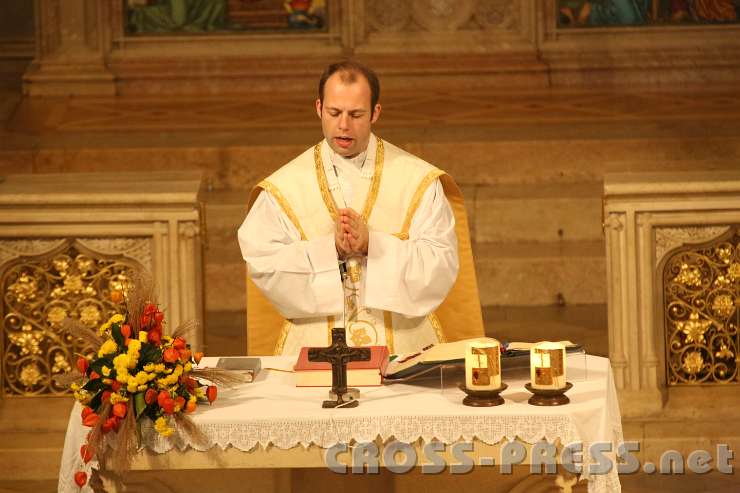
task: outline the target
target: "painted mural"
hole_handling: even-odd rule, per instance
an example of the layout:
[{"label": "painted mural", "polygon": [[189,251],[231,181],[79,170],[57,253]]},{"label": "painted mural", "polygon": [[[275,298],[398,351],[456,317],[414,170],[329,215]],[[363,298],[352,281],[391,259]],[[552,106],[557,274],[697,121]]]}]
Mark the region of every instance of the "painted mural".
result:
[{"label": "painted mural", "polygon": [[670,25],[697,25],[738,23],[740,19],[740,0],[558,0],[558,27],[570,28],[575,27],[651,26]]},{"label": "painted mural", "polygon": [[123,0],[126,16],[126,29],[128,34],[154,34],[159,33],[176,34],[246,32],[288,32],[325,31],[327,27],[327,0]]}]

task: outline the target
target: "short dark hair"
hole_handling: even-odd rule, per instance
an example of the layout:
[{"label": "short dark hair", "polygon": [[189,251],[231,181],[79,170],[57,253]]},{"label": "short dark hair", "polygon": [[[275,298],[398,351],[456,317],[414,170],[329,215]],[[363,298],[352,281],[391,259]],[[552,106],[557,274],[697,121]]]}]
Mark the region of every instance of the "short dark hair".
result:
[{"label": "short dark hair", "polygon": [[371,117],[374,112],[374,109],[379,99],[380,93],[380,85],[378,77],[372,69],[354,60],[344,60],[330,65],[324,70],[319,81],[318,91],[319,99],[323,108],[324,91],[325,85],[328,79],[335,73],[340,73],[341,81],[346,84],[354,83],[357,79],[357,75],[363,76],[367,81],[371,91]]}]

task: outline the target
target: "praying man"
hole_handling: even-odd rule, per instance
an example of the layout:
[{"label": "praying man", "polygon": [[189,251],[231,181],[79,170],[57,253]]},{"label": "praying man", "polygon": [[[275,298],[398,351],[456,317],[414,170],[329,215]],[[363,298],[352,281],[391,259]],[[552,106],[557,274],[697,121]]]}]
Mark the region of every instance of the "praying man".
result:
[{"label": "praying man", "polygon": [[[445,192],[457,188],[452,179],[441,170],[376,136],[371,129],[381,115],[379,79],[371,69],[355,61],[345,61],[329,65],[320,78],[315,106],[325,138],[258,184],[250,197],[248,215],[238,231],[239,242],[252,282],[286,321],[277,328],[275,354],[296,355],[302,346],[325,346],[330,343],[332,328],[345,326],[349,346],[387,345],[392,353],[408,353],[445,340],[443,329],[434,312],[454,286],[460,265],[454,215]],[[476,288],[473,293],[479,311]]]}]

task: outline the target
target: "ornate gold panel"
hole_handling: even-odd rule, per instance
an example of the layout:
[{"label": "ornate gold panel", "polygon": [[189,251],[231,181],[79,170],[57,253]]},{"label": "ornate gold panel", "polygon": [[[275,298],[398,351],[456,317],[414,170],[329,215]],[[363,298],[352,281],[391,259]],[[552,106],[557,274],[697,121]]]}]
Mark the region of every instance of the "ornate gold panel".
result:
[{"label": "ornate gold panel", "polygon": [[667,260],[663,272],[664,302],[664,316],[666,332],[666,353],[668,385],[699,384],[720,384],[737,383],[740,341],[738,333],[740,322],[740,229],[735,227],[721,238],[703,246],[682,249]]},{"label": "ornate gold panel", "polygon": [[51,380],[54,375],[69,371],[74,365],[78,355],[92,351],[82,340],[75,338],[64,330],[63,323],[66,318],[76,319],[89,327],[96,327],[119,311],[118,303],[122,302],[125,290],[133,272],[143,268],[139,263],[122,255],[107,255],[98,253],[86,247],[83,240],[60,240],[52,250],[36,255],[22,255],[0,267],[0,281],[4,298],[0,304],[0,352],[2,356],[2,396],[59,395],[68,391]]}]

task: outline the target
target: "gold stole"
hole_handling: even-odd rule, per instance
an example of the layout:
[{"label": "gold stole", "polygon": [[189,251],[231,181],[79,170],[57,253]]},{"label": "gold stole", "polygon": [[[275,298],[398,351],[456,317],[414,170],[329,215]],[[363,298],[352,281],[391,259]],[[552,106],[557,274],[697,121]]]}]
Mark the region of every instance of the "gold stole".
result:
[{"label": "gold stole", "polygon": [[[407,240],[410,226],[414,215],[426,190],[436,179],[440,179],[447,198],[455,215],[460,267],[456,282],[445,300],[434,314],[430,314],[429,321],[437,333],[439,339],[452,341],[483,336],[484,331],[465,206],[462,194],[452,178],[442,171],[432,167],[417,186],[405,215],[401,229],[394,235],[403,240]],[[286,336],[289,322],[283,319],[272,305],[247,276],[247,327],[248,354],[253,355],[279,354]],[[271,194],[300,233],[303,240],[308,239],[290,204],[269,180],[264,180],[253,189],[249,201],[250,209],[260,192],[265,191]],[[366,222],[377,198],[384,160],[383,140],[377,139],[376,165],[375,172],[362,214]],[[332,217],[336,218],[336,207],[328,187],[321,162],[321,142],[313,150],[316,175],[324,202]],[[391,313],[384,313],[387,343],[392,347]],[[333,316],[327,319],[327,334],[334,325]]]}]

